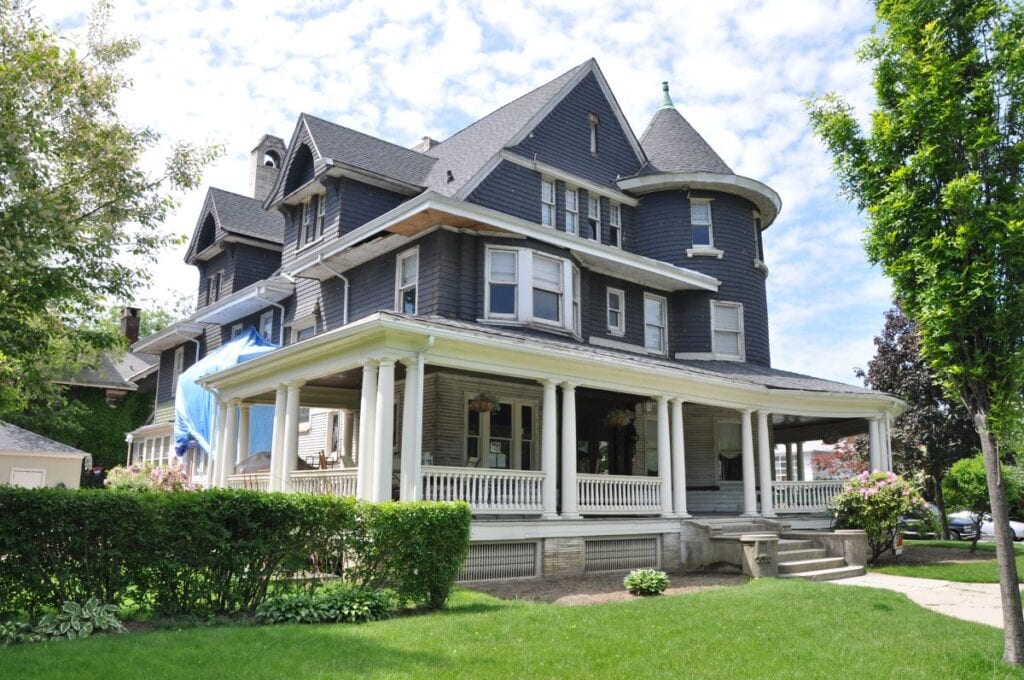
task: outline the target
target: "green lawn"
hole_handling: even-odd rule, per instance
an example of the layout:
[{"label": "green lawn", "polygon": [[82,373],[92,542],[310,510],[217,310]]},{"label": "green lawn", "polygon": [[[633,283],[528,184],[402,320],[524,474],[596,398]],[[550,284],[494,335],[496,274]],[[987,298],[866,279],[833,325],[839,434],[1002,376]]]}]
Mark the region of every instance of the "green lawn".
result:
[{"label": "green lawn", "polygon": [[795,581],[764,580],[741,586],[693,594],[578,607],[505,602],[466,591],[457,593],[448,612],[361,625],[196,628],[182,631],[162,631],[15,647],[0,651],[0,676],[15,678],[321,678],[471,677],[476,678],[683,678],[823,678],[846,677],[953,678],[1024,677],[1024,671],[1002,665],[1002,631],[933,613],[892,592]]},{"label": "green lawn", "polygon": [[[923,578],[930,578],[969,583],[998,583],[999,579],[997,563],[995,559],[995,544],[989,543],[978,543],[977,549],[979,553],[990,554],[992,559],[961,563],[911,564],[893,564],[871,569],[877,572],[896,575]],[[917,546],[950,548],[967,553],[971,543],[960,541],[923,541],[908,541],[905,545],[909,548]],[[1018,578],[1024,577],[1024,547],[1018,543],[1015,547]]]}]

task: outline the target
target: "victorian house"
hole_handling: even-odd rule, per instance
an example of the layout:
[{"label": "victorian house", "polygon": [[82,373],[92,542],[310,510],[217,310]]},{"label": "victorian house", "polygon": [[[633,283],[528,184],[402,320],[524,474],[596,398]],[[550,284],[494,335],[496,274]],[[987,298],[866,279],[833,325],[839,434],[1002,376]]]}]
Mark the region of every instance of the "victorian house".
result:
[{"label": "victorian house", "polygon": [[[758,180],[737,175],[675,109],[665,84],[662,104],[638,139],[595,61],[589,60],[439,142],[426,138],[410,149],[302,113],[288,142],[266,135],[252,152],[252,197],[210,188],[185,259],[200,270],[197,313],[134,346],[161,356],[155,422],[135,432],[135,457],[147,457],[147,446],[167,458],[175,380],[187,366],[251,326],[281,348],[200,380],[218,398],[218,428],[213,451],[195,453],[209,485],[352,495],[372,500],[459,499],[469,502],[475,517],[467,577],[526,576],[637,566],[697,565],[717,555],[707,541],[747,531],[818,525],[838,484],[803,480],[802,442],[864,432],[870,434],[872,468],[891,469],[888,428],[903,406],[891,395],[771,368],[765,283],[770,262],[762,237],[782,209],[778,193]],[[248,409],[255,404],[274,405],[273,437],[267,470],[249,469]]]}]

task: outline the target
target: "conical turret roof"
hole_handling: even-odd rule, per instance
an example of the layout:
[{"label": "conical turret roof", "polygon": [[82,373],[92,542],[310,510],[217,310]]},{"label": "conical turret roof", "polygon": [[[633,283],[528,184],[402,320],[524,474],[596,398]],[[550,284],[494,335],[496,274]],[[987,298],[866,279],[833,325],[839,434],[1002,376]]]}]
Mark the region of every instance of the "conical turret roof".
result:
[{"label": "conical turret roof", "polygon": [[703,138],[675,108],[668,93],[668,83],[663,83],[663,104],[652,119],[639,141],[650,163],[642,170],[641,174],[705,172],[723,174],[734,174],[732,170]]}]

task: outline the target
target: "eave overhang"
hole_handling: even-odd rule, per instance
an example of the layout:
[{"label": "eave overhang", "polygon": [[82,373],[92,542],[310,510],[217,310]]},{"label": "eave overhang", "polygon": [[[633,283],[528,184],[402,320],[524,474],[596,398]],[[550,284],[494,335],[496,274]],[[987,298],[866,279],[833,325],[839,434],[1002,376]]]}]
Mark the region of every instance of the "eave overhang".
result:
[{"label": "eave overhang", "polygon": [[232,234],[228,234],[203,250],[197,253],[192,258],[186,258],[186,264],[193,264],[196,262],[205,262],[224,252],[224,244],[231,243],[250,245],[259,248],[276,252],[282,252],[282,245],[253,237],[244,236]]},{"label": "eave overhang", "polygon": [[722,192],[742,197],[754,203],[761,215],[764,229],[770,226],[781,211],[782,203],[779,194],[760,181],[738,175],[703,172],[689,172],[685,173],[657,173],[618,180],[618,186],[621,190],[640,195],[657,191],[699,189]]},{"label": "eave overhang", "polygon": [[132,351],[153,354],[158,354],[163,351],[176,347],[185,342],[198,338],[204,331],[204,327],[197,323],[183,321],[171,325],[158,332],[139,340],[131,346]]},{"label": "eave overhang", "polygon": [[721,282],[714,277],[618,249],[471,203],[442,196],[433,192],[426,192],[408,201],[323,248],[297,258],[289,270],[292,275],[324,280],[366,260],[352,257],[354,248],[377,234],[396,234],[409,239],[432,228],[445,227],[483,233],[511,234],[529,238],[569,250],[586,266],[594,271],[630,280],[663,291],[690,290],[717,291]]},{"label": "eave overhang", "polygon": [[193,315],[193,320],[204,323],[225,324],[255,313],[272,304],[279,303],[293,294],[296,284],[281,277],[257,282],[222,299],[218,302],[200,310]]}]

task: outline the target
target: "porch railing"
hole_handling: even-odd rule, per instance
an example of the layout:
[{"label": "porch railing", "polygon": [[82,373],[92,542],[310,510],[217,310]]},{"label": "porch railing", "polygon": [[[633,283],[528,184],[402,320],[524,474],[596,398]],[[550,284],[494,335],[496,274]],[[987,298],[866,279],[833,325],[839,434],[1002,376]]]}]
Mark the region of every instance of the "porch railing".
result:
[{"label": "porch railing", "polygon": [[475,514],[539,514],[542,510],[542,488],[544,473],[540,471],[501,470],[435,466],[422,466],[422,499],[438,501],[465,500]]},{"label": "porch railing", "polygon": [[321,495],[344,496],[355,496],[357,489],[357,470],[353,469],[329,470],[307,470],[295,471],[290,474],[292,492]]},{"label": "porch railing", "polygon": [[592,474],[577,474],[578,508],[581,514],[656,514],[661,512],[661,479],[656,477],[598,475]]},{"label": "porch railing", "polygon": [[243,474],[233,475],[228,478],[228,487],[235,489],[245,489],[265,491],[269,491],[269,481],[270,477],[268,473],[256,473],[252,474]]},{"label": "porch railing", "polygon": [[831,500],[842,491],[844,482],[840,480],[818,480],[814,481],[781,481],[773,482],[773,494],[774,510],[781,513],[818,512],[827,510]]}]

